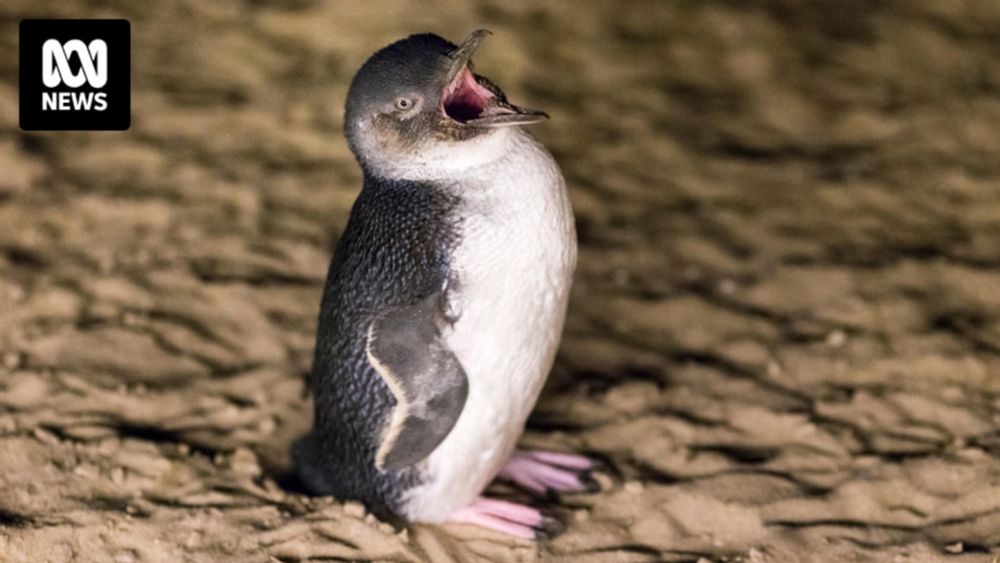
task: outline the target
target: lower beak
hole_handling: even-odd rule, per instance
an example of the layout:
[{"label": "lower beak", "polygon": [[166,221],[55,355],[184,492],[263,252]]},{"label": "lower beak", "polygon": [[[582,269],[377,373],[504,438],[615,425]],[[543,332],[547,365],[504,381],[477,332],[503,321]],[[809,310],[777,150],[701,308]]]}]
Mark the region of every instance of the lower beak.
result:
[{"label": "lower beak", "polygon": [[521,125],[536,123],[550,117],[545,112],[538,110],[528,108],[524,108],[505,103],[501,103],[491,108],[487,108],[482,117],[476,118],[466,122],[467,125],[486,127],[495,127]]}]

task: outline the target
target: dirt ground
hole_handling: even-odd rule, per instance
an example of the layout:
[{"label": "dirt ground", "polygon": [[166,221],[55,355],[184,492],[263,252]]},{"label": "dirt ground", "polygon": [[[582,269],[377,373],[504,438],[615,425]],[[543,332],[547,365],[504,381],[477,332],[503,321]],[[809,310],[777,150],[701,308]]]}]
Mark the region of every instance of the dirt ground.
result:
[{"label": "dirt ground", "polygon": [[[992,0],[561,2],[455,2],[71,1],[3,0],[0,14],[0,561],[156,562],[345,560],[746,561],[989,562],[1000,556],[1000,2]],[[580,241],[579,265],[560,358],[523,441],[527,445],[586,452],[606,465],[599,494],[565,496],[552,508],[568,524],[564,534],[540,546],[463,526],[393,528],[366,514],[360,505],[287,492],[287,446],[309,424],[311,405],[302,384],[310,365],[319,296],[330,252],[359,188],[359,173],[340,133],[346,83],[373,50],[410,32],[435,31],[455,41],[479,25],[495,31],[477,57],[478,69],[505,88],[513,101],[548,110],[553,119],[533,129],[564,167],[576,211]],[[17,123],[17,24],[22,17],[127,17],[133,32],[133,127],[126,133],[20,133]]]}]

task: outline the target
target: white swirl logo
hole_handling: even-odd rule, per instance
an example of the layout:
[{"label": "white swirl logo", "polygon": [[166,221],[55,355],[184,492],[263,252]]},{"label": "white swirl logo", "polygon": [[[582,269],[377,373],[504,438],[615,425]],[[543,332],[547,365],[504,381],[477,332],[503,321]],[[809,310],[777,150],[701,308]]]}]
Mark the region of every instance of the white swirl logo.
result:
[{"label": "white swirl logo", "polygon": [[[93,88],[101,88],[105,86],[108,76],[108,52],[107,45],[104,40],[98,39],[91,41],[89,45],[78,39],[69,40],[64,45],[55,39],[49,39],[42,45],[42,80],[46,87],[53,88],[63,84],[71,88],[78,88],[86,82]],[[73,73],[70,64],[70,56],[75,53],[81,62],[79,72]]]}]

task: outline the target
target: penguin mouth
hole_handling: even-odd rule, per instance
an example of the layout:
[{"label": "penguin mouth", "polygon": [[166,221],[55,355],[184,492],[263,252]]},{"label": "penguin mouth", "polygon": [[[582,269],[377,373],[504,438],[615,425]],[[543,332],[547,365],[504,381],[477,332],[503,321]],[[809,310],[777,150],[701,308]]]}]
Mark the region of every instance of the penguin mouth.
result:
[{"label": "penguin mouth", "polygon": [[495,94],[477,82],[472,74],[467,68],[462,70],[453,82],[446,87],[443,97],[442,110],[446,116],[459,123],[465,124],[484,116],[490,106]]},{"label": "penguin mouth", "polygon": [[549,117],[544,112],[520,107],[510,104],[500,90],[488,80],[471,72],[471,57],[481,42],[490,32],[483,30],[476,30],[469,35],[464,42],[449,55],[452,60],[446,76],[446,83],[441,98],[441,110],[444,116],[461,125],[476,127],[496,127],[534,123]]}]

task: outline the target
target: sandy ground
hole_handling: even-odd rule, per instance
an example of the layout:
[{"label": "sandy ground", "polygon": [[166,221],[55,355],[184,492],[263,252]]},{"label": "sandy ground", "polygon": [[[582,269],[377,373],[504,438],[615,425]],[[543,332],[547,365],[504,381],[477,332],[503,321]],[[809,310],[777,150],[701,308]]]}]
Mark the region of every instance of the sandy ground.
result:
[{"label": "sandy ground", "polygon": [[[113,562],[364,560],[747,561],[997,561],[1000,544],[1000,2],[980,1],[569,2],[535,6],[519,1],[327,4],[313,1],[161,2],[4,0],[0,9],[0,561]],[[566,332],[555,372],[524,437],[524,444],[587,452],[607,465],[599,494],[565,496],[553,508],[567,524],[566,533],[541,546],[466,527],[391,529],[354,504],[286,492],[287,447],[310,422],[302,378],[309,368],[318,301],[328,257],[359,187],[359,174],[340,133],[346,82],[370,51],[410,32],[433,30],[455,40],[483,24],[495,32],[477,58],[479,69],[507,89],[512,100],[547,109],[554,119],[534,129],[564,166],[576,210],[582,251]],[[127,133],[23,134],[17,129],[17,23],[41,15],[127,17],[133,22],[133,128]]]}]

